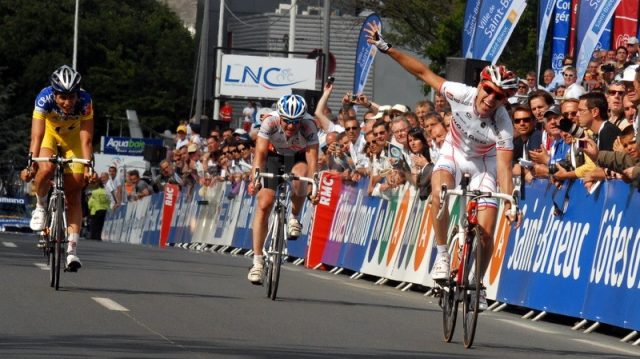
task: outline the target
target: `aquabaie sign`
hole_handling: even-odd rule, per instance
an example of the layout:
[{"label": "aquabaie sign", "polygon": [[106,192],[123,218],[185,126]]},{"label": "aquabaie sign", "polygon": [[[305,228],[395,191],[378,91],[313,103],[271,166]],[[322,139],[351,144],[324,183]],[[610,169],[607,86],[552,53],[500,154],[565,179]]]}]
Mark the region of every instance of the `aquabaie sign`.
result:
[{"label": "aquabaie sign", "polygon": [[111,154],[133,156],[143,156],[145,145],[153,145],[162,146],[162,139],[147,139],[139,138],[117,137],[113,137],[105,136],[103,143],[103,154]]}]

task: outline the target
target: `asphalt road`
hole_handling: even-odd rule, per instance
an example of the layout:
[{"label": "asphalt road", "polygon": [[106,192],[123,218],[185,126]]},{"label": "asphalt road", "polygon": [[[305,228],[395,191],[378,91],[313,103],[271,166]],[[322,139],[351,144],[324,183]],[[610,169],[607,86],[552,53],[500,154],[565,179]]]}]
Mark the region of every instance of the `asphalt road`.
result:
[{"label": "asphalt road", "polygon": [[48,272],[33,236],[0,234],[0,358],[202,358],[217,357],[240,358],[366,358],[370,357],[393,358],[636,358],[640,356],[640,348],[619,342],[617,338],[597,333],[586,334],[572,331],[568,326],[542,322],[533,323],[511,313],[482,312],[474,347],[466,350],[461,343],[461,327],[457,328],[453,343],[443,343],[441,331],[441,313],[434,299],[417,292],[402,292],[388,286],[376,286],[372,282],[286,265],[279,292],[281,298],[274,302],[266,298],[264,287],[250,285],[246,279],[250,258],[173,248],[164,249],[93,241],[81,241],[78,252],[85,266],[77,273],[62,273],[61,290],[57,292],[48,286]]}]

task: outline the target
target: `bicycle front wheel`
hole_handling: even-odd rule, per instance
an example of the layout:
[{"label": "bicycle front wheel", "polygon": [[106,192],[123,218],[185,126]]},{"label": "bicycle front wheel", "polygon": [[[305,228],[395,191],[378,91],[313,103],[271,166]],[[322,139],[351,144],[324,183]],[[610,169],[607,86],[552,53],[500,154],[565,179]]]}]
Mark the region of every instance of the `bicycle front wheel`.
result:
[{"label": "bicycle front wheel", "polygon": [[443,312],[443,334],[445,342],[450,342],[452,339],[457,319],[458,307],[459,302],[456,297],[457,285],[455,281],[455,273],[454,269],[458,268],[458,240],[456,239],[457,229],[457,225],[452,232],[448,242],[449,246],[449,252],[451,259],[451,264],[452,274],[445,285],[444,283],[441,287],[442,291],[440,300],[440,304]]},{"label": "bicycle front wheel", "polygon": [[274,252],[271,257],[273,259],[272,268],[272,273],[271,278],[272,286],[270,298],[273,300],[275,300],[277,296],[280,274],[282,262],[283,248],[285,239],[285,216],[283,210],[278,216],[277,221],[278,219],[277,226],[275,233],[276,234],[274,242]]},{"label": "bicycle front wheel", "polygon": [[[60,285],[60,275],[61,267],[63,264],[62,258],[64,257],[64,246],[66,229],[64,227],[64,200],[61,196],[56,199],[56,207],[55,212],[51,215],[55,217],[55,226],[52,227],[50,236],[53,240],[54,248],[53,247],[54,257],[52,260],[52,268],[54,268],[54,273],[52,274],[54,278],[54,286],[57,291]],[[53,264],[55,261],[55,267]]]},{"label": "bicycle front wheel", "polygon": [[464,295],[463,300],[463,323],[464,327],[463,340],[465,347],[468,348],[472,346],[476,331],[478,316],[481,286],[480,266],[482,253],[480,230],[476,226],[471,232],[470,237],[467,243],[470,249],[467,253],[463,270],[463,291]]}]

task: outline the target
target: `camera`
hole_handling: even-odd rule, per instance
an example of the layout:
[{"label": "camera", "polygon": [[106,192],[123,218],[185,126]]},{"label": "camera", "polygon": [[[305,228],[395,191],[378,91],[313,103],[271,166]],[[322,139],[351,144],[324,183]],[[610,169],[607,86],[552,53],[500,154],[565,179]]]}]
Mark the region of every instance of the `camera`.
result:
[{"label": "camera", "polygon": [[558,170],[559,169],[556,167],[556,163],[558,165],[567,171],[573,171],[574,169],[570,161],[566,160],[561,160],[554,163],[551,163],[548,168],[549,172],[549,175],[554,175]]},{"label": "camera", "polygon": [[351,97],[351,101],[354,102],[357,100],[358,96],[356,94],[352,94]]},{"label": "camera", "polygon": [[615,70],[615,66],[613,64],[609,63],[608,63],[601,66],[601,71],[604,72],[614,72]]},{"label": "camera", "polygon": [[327,83],[332,84],[334,83],[335,79],[336,78],[332,76],[328,76],[327,81]]}]

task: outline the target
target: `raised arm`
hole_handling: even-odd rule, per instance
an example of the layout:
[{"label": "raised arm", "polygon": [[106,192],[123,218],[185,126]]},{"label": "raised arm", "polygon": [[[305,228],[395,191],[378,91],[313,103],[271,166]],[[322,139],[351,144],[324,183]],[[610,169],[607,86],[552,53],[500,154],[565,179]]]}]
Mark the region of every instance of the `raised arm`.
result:
[{"label": "raised arm", "polygon": [[325,85],[323,93],[317,104],[316,109],[314,114],[318,120],[320,126],[324,131],[328,132],[332,123],[330,119],[323,113],[327,107],[328,100],[332,92],[333,84],[328,81]]},{"label": "raised arm", "polygon": [[381,52],[385,53],[391,57],[410,73],[419,78],[428,85],[437,90],[439,90],[445,79],[439,76],[432,71],[424,64],[417,59],[410,55],[402,52],[394,48],[384,40],[380,33],[380,27],[374,23],[370,23],[369,28],[364,30],[369,34],[367,42],[376,46]]}]

